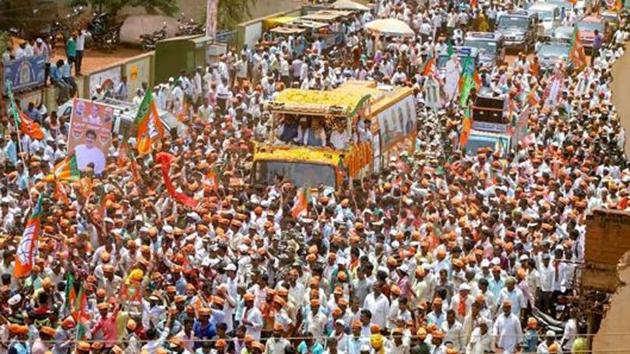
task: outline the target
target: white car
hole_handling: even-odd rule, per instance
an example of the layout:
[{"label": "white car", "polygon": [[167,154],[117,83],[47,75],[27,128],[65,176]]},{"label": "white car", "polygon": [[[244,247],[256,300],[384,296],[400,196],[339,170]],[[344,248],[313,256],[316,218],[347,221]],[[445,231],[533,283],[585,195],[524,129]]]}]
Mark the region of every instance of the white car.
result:
[{"label": "white car", "polygon": [[539,33],[540,36],[547,38],[551,38],[554,29],[562,24],[561,9],[557,4],[549,3],[539,2],[535,3],[528,8],[528,12],[537,14],[539,19],[539,24],[542,25],[542,33]]}]

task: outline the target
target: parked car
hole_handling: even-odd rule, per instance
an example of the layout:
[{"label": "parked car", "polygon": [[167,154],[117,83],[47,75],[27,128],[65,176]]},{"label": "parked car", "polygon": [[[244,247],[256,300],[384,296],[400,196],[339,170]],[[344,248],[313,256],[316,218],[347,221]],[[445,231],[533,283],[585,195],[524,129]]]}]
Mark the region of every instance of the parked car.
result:
[{"label": "parked car", "polygon": [[498,18],[496,31],[503,36],[506,49],[513,49],[518,51],[529,52],[534,48],[538,35],[538,19],[537,14],[531,13],[525,10],[515,10],[502,15]]},{"label": "parked car", "polygon": [[[552,41],[545,43],[541,44],[537,51],[536,55],[541,68],[543,71],[552,70],[555,64],[561,61],[565,61],[568,59],[570,48],[570,44],[565,41]],[[568,65],[572,64],[569,61],[567,64]]]},{"label": "parked car", "polygon": [[[139,106],[128,102],[105,98],[101,100],[97,100],[97,102],[114,107],[114,121],[112,125],[112,132],[115,134],[121,134],[132,126]],[[158,110],[160,120],[166,131],[172,131],[173,129],[177,129],[177,133],[182,136],[186,134],[187,127],[177,119],[174,115],[167,111]],[[73,104],[73,100],[68,100],[68,101],[59,106],[57,110],[59,117],[64,117],[66,121],[69,121],[72,113]]]},{"label": "parked car", "polygon": [[468,32],[464,40],[464,46],[475,48],[479,51],[479,62],[481,66],[491,68],[504,62],[505,56],[505,49],[502,35],[498,33],[482,32]]},{"label": "parked car", "polygon": [[561,11],[560,7],[555,4],[540,2],[538,2],[531,5],[527,11],[531,13],[537,14],[538,18],[543,29],[542,33],[542,37],[547,38],[551,38],[554,29],[561,25],[562,21],[561,15]]},{"label": "parked car", "polygon": [[571,2],[563,0],[546,0],[545,3],[557,5],[560,9],[561,14],[561,18],[563,21],[572,10],[573,12],[574,6]]},{"label": "parked car", "polygon": [[592,50],[594,37],[595,36],[594,31],[597,30],[605,41],[608,35],[607,30],[607,25],[601,17],[593,16],[587,16],[578,22],[576,25],[578,28],[581,41],[585,49],[585,51],[589,52]]},{"label": "parked car", "polygon": [[574,27],[572,26],[561,26],[557,28],[556,28],[553,33],[552,39],[558,41],[563,41],[569,43],[571,42],[573,37]]},{"label": "parked car", "polygon": [[607,10],[602,10],[599,14],[605,22],[610,28],[610,31],[614,33],[619,27],[620,23],[620,17],[618,13],[618,12]]}]

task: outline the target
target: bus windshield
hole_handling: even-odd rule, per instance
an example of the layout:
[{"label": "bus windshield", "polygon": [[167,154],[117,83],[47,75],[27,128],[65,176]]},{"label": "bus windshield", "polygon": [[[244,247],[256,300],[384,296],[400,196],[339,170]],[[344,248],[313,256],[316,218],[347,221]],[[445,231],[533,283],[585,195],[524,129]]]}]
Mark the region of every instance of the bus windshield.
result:
[{"label": "bus windshield", "polygon": [[289,181],[295,185],[305,187],[319,187],[320,185],[332,187],[336,186],[336,177],[335,170],[332,166],[312,163],[305,163],[282,161],[258,161],[255,167],[255,183],[270,185],[276,183],[278,178]]}]

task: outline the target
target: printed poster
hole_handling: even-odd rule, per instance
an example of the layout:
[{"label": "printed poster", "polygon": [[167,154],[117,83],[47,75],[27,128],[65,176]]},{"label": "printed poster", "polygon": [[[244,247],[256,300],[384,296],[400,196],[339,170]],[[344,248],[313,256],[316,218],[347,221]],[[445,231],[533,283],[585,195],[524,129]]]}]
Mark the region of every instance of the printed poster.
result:
[{"label": "printed poster", "polygon": [[104,93],[105,92],[109,91],[113,94],[117,84],[121,81],[121,70],[120,65],[97,73],[90,74],[89,81],[89,92],[92,96],[96,91],[97,88],[101,87]]},{"label": "printed poster", "polygon": [[70,125],[70,134],[68,144],[68,151],[72,152],[76,155],[78,168],[82,171],[92,166],[95,174],[99,175],[104,171],[109,148],[112,140],[112,126],[114,118],[114,111],[113,107],[87,100],[81,99],[74,99]]}]

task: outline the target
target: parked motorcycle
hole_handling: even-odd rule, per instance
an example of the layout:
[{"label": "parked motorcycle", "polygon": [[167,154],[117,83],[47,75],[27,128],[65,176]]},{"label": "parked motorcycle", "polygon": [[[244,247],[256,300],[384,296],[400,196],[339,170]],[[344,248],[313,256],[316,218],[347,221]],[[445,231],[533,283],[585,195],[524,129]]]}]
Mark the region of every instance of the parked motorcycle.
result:
[{"label": "parked motorcycle", "polygon": [[182,12],[178,20],[179,23],[177,33],[176,31],[176,36],[185,36],[196,35],[204,33],[205,29],[203,24],[198,24],[193,18],[188,19],[187,20]]},{"label": "parked motorcycle", "polygon": [[87,27],[88,31],[91,35],[94,45],[98,48],[107,52],[113,51],[118,45],[120,41],[119,38],[119,33],[121,25],[114,23],[109,14],[105,12],[101,13],[95,13],[92,18]]},{"label": "parked motorcycle", "polygon": [[141,46],[144,51],[150,51],[155,49],[157,42],[166,38],[167,34],[167,27],[165,23],[162,28],[153,32],[152,34],[144,34],[140,36]]}]

